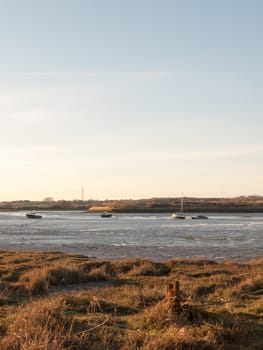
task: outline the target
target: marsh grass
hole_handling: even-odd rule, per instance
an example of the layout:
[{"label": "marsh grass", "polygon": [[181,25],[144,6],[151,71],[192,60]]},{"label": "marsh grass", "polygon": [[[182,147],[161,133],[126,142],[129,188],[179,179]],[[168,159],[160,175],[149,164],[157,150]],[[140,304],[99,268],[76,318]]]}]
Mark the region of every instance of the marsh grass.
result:
[{"label": "marsh grass", "polygon": [[49,285],[48,272],[47,268],[44,268],[40,269],[34,269],[27,273],[24,277],[27,281],[26,288],[30,296],[47,294],[48,293]]},{"label": "marsh grass", "polygon": [[[262,285],[263,267],[262,260],[245,264],[228,263],[218,264],[210,260],[200,259],[190,260],[186,259],[172,260],[161,263],[139,258],[114,261],[103,261],[80,256],[55,253],[22,253],[0,252],[0,273],[2,280],[0,284],[0,350],[106,350],[188,350],[192,349],[231,350],[258,350],[263,348],[263,300]],[[180,281],[181,297],[183,308],[181,313],[173,324],[169,320],[168,306],[166,298],[166,285],[176,279]],[[102,281],[112,281],[110,286],[88,290],[79,290],[82,284],[96,283]],[[51,286],[56,286],[56,296],[51,294]]]},{"label": "marsh grass", "polygon": [[63,304],[61,298],[52,298],[30,303],[24,307],[20,307],[17,311],[15,315],[11,315],[9,320],[10,324],[5,335],[2,340],[1,345],[1,350],[16,350],[18,349],[25,350],[47,349],[46,350],[64,349],[64,345],[71,334],[71,325],[67,317],[65,317]]},{"label": "marsh grass", "polygon": [[107,272],[106,266],[105,264],[98,267],[93,267],[86,271],[83,268],[83,266],[72,263],[64,263],[62,264],[57,262],[52,266],[48,266],[40,268],[32,269],[20,275],[19,282],[23,284],[24,282],[25,289],[30,296],[40,295],[44,295],[48,293],[50,286],[61,286],[65,285],[86,283],[92,281],[104,281],[109,280],[110,276]]}]

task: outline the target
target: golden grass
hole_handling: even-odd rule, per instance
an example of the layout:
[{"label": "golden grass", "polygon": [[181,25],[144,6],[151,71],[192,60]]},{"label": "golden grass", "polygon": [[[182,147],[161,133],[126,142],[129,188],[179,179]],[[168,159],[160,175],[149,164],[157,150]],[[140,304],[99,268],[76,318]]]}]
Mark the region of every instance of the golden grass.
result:
[{"label": "golden grass", "polygon": [[62,299],[60,298],[52,298],[30,303],[25,307],[20,307],[15,314],[10,316],[10,324],[5,335],[2,340],[1,345],[1,350],[32,350],[43,349],[47,350],[64,349],[64,345],[71,334],[71,327],[64,313]]},{"label": "golden grass", "polygon": [[30,296],[35,295],[47,294],[48,293],[49,285],[48,272],[47,268],[43,268],[41,269],[37,268],[32,270],[23,276],[27,281],[26,288]]},{"label": "golden grass", "polygon": [[[229,350],[258,350],[263,348],[263,265],[261,260],[245,264],[228,263],[220,264],[204,259],[189,260],[184,259],[172,260],[161,263],[139,258],[114,261],[104,261],[81,256],[56,253],[22,253],[0,252],[0,273],[1,277],[0,290],[0,350],[63,350],[180,350],[196,349]],[[179,279],[183,309],[172,324],[169,320],[168,304],[166,298],[166,284]],[[110,286],[88,290],[80,289],[83,283],[87,286],[104,280],[112,282]],[[52,286],[56,286],[56,295],[52,295]]]}]

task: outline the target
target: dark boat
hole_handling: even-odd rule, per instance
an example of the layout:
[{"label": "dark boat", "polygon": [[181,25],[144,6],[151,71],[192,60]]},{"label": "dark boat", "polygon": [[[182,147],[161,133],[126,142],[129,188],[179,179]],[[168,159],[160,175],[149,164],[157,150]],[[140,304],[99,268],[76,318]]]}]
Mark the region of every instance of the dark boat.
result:
[{"label": "dark boat", "polygon": [[101,214],[102,219],[103,218],[107,218],[112,217],[112,214],[107,212],[105,212]]},{"label": "dark boat", "polygon": [[208,217],[204,215],[198,215],[194,216],[191,216],[192,219],[208,219]]},{"label": "dark boat", "polygon": [[34,213],[28,213],[26,214],[27,218],[32,219],[40,219],[43,217],[41,215]]}]

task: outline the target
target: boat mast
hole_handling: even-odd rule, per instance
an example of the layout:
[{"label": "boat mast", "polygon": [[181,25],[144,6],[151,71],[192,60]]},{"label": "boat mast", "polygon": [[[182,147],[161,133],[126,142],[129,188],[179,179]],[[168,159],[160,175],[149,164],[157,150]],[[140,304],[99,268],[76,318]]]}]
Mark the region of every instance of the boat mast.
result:
[{"label": "boat mast", "polygon": [[181,209],[180,210],[182,214],[183,212],[183,202],[184,198],[182,194],[181,201]]},{"label": "boat mast", "polygon": [[84,186],[82,186],[81,189],[81,201],[84,202]]}]

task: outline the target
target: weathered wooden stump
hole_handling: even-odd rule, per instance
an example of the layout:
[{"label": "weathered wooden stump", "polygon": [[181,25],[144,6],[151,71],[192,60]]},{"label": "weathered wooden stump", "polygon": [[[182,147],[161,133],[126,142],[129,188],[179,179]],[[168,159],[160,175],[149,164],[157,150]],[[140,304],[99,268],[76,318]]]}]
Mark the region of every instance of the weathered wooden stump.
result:
[{"label": "weathered wooden stump", "polygon": [[179,281],[174,281],[173,283],[169,283],[167,286],[167,296],[169,308],[169,318],[170,322],[174,322],[177,321],[179,317],[181,312],[180,295],[180,290]]}]

